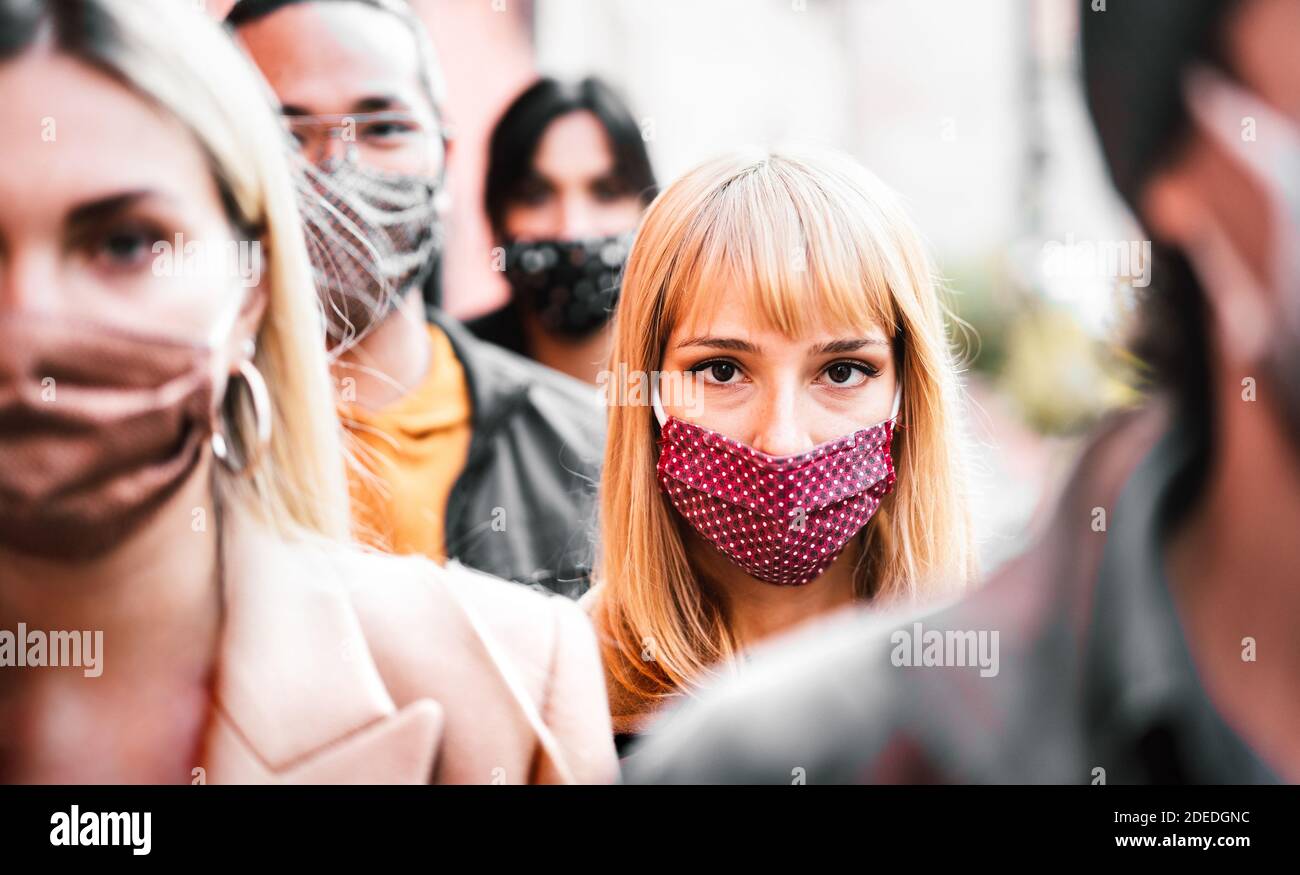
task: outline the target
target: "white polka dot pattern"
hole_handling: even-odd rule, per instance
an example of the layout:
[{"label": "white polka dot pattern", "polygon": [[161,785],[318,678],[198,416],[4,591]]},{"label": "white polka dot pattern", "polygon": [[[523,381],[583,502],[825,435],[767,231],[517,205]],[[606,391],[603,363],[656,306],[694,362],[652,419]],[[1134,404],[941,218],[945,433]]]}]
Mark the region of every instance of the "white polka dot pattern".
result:
[{"label": "white polka dot pattern", "polygon": [[882,498],[893,490],[896,478],[890,451],[894,422],[890,420],[792,456],[774,457],[711,430],[670,417],[661,430],[657,470],[659,482],[680,514],[719,550],[758,579],[780,585],[803,585],[820,576],[876,511]]}]

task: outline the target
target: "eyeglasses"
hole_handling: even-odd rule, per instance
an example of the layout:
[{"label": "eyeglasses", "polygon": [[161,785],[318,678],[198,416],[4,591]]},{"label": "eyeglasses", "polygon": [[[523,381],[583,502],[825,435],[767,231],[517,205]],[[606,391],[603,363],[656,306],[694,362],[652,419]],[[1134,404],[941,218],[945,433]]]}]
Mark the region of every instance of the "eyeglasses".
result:
[{"label": "eyeglasses", "polygon": [[430,126],[428,121],[412,113],[401,111],[329,115],[289,115],[281,116],[305,157],[315,162],[328,159],[335,150],[334,141],[340,141],[343,156],[365,166],[398,173],[437,175],[441,172],[450,138],[450,132],[443,126]]}]

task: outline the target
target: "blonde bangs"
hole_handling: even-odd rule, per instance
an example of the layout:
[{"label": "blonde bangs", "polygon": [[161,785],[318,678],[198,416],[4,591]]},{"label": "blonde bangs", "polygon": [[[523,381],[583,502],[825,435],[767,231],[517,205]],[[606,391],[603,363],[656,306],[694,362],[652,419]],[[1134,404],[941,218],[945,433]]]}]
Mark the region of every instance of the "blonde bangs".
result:
[{"label": "blonde bangs", "polygon": [[[854,575],[857,597],[882,604],[936,595],[972,582],[975,566],[964,475],[960,385],[947,330],[942,294],[919,234],[889,188],[849,157],[832,152],[741,150],[702,164],[670,184],[647,210],[625,268],[609,373],[653,373],[662,366],[665,346],[676,327],[706,330],[721,306],[744,308],[766,327],[792,339],[877,329],[893,342],[902,386],[901,428],[894,453],[899,482],[863,533],[863,558]],[[656,481],[657,421],[646,405],[611,404],[600,496],[600,543],[591,605],[609,676],[609,692],[616,724],[670,696],[692,693],[718,673],[731,670],[740,647],[723,605],[699,584],[675,513]]]},{"label": "blonde bangs", "polygon": [[885,233],[883,221],[878,229],[865,225],[860,211],[851,216],[842,206],[845,191],[827,191],[829,180],[808,174],[795,162],[766,160],[746,166],[726,180],[700,206],[676,243],[677,252],[664,289],[663,314],[668,325],[706,326],[724,300],[757,315],[764,327],[791,338],[812,334],[830,325],[864,331],[876,326],[892,341],[900,322],[890,281],[891,266],[875,232]]}]

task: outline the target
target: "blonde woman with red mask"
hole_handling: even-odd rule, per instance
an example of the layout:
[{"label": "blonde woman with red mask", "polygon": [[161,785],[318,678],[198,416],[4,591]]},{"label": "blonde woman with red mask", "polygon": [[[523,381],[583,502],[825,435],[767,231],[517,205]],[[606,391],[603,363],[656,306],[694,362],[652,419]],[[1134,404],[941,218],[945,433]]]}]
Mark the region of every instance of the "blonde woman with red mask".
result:
[{"label": "blonde woman with red mask", "polygon": [[578,608],[460,568],[368,553],[347,544],[348,508],[339,431],[324,353],[324,332],[285,156],[287,143],[255,75],[221,30],[189,4],[164,0],[0,0],[0,125],[6,132],[6,160],[0,168],[0,654],[18,642],[24,658],[0,673],[0,781],[32,783],[421,783],[606,782],[617,772],[594,636]]},{"label": "blonde woman with red mask", "polygon": [[939,293],[918,235],[888,189],[850,158],[828,152],[747,150],[706,162],[670,185],[648,210],[627,263],[609,373],[609,432],[601,489],[601,539],[597,586],[584,600],[601,636],[614,724],[621,751],[666,702],[691,693],[711,675],[731,669],[751,645],[844,605],[919,600],[959,589],[973,576],[959,421],[960,393]]}]

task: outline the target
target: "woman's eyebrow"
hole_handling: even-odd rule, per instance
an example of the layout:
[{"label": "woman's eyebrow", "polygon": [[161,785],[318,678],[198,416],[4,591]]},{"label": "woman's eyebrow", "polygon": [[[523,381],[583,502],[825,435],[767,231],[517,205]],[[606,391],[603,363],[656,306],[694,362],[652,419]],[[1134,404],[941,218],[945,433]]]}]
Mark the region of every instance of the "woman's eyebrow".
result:
[{"label": "woman's eyebrow", "polygon": [[154,200],[171,201],[169,197],[157,191],[145,189],[138,189],[98,198],[79,204],[69,212],[67,224],[74,226],[94,224],[124,212],[136,204],[145,201]]},{"label": "woman's eyebrow", "polygon": [[813,348],[813,352],[817,354],[836,354],[856,351],[866,346],[879,346],[888,347],[890,342],[879,338],[846,338],[848,339],[836,340],[821,344]]},{"label": "woman's eyebrow", "polygon": [[704,336],[684,340],[676,345],[678,349],[690,347],[703,347],[755,354],[761,353],[760,348],[753,344],[743,340],[732,338],[712,337]]}]

